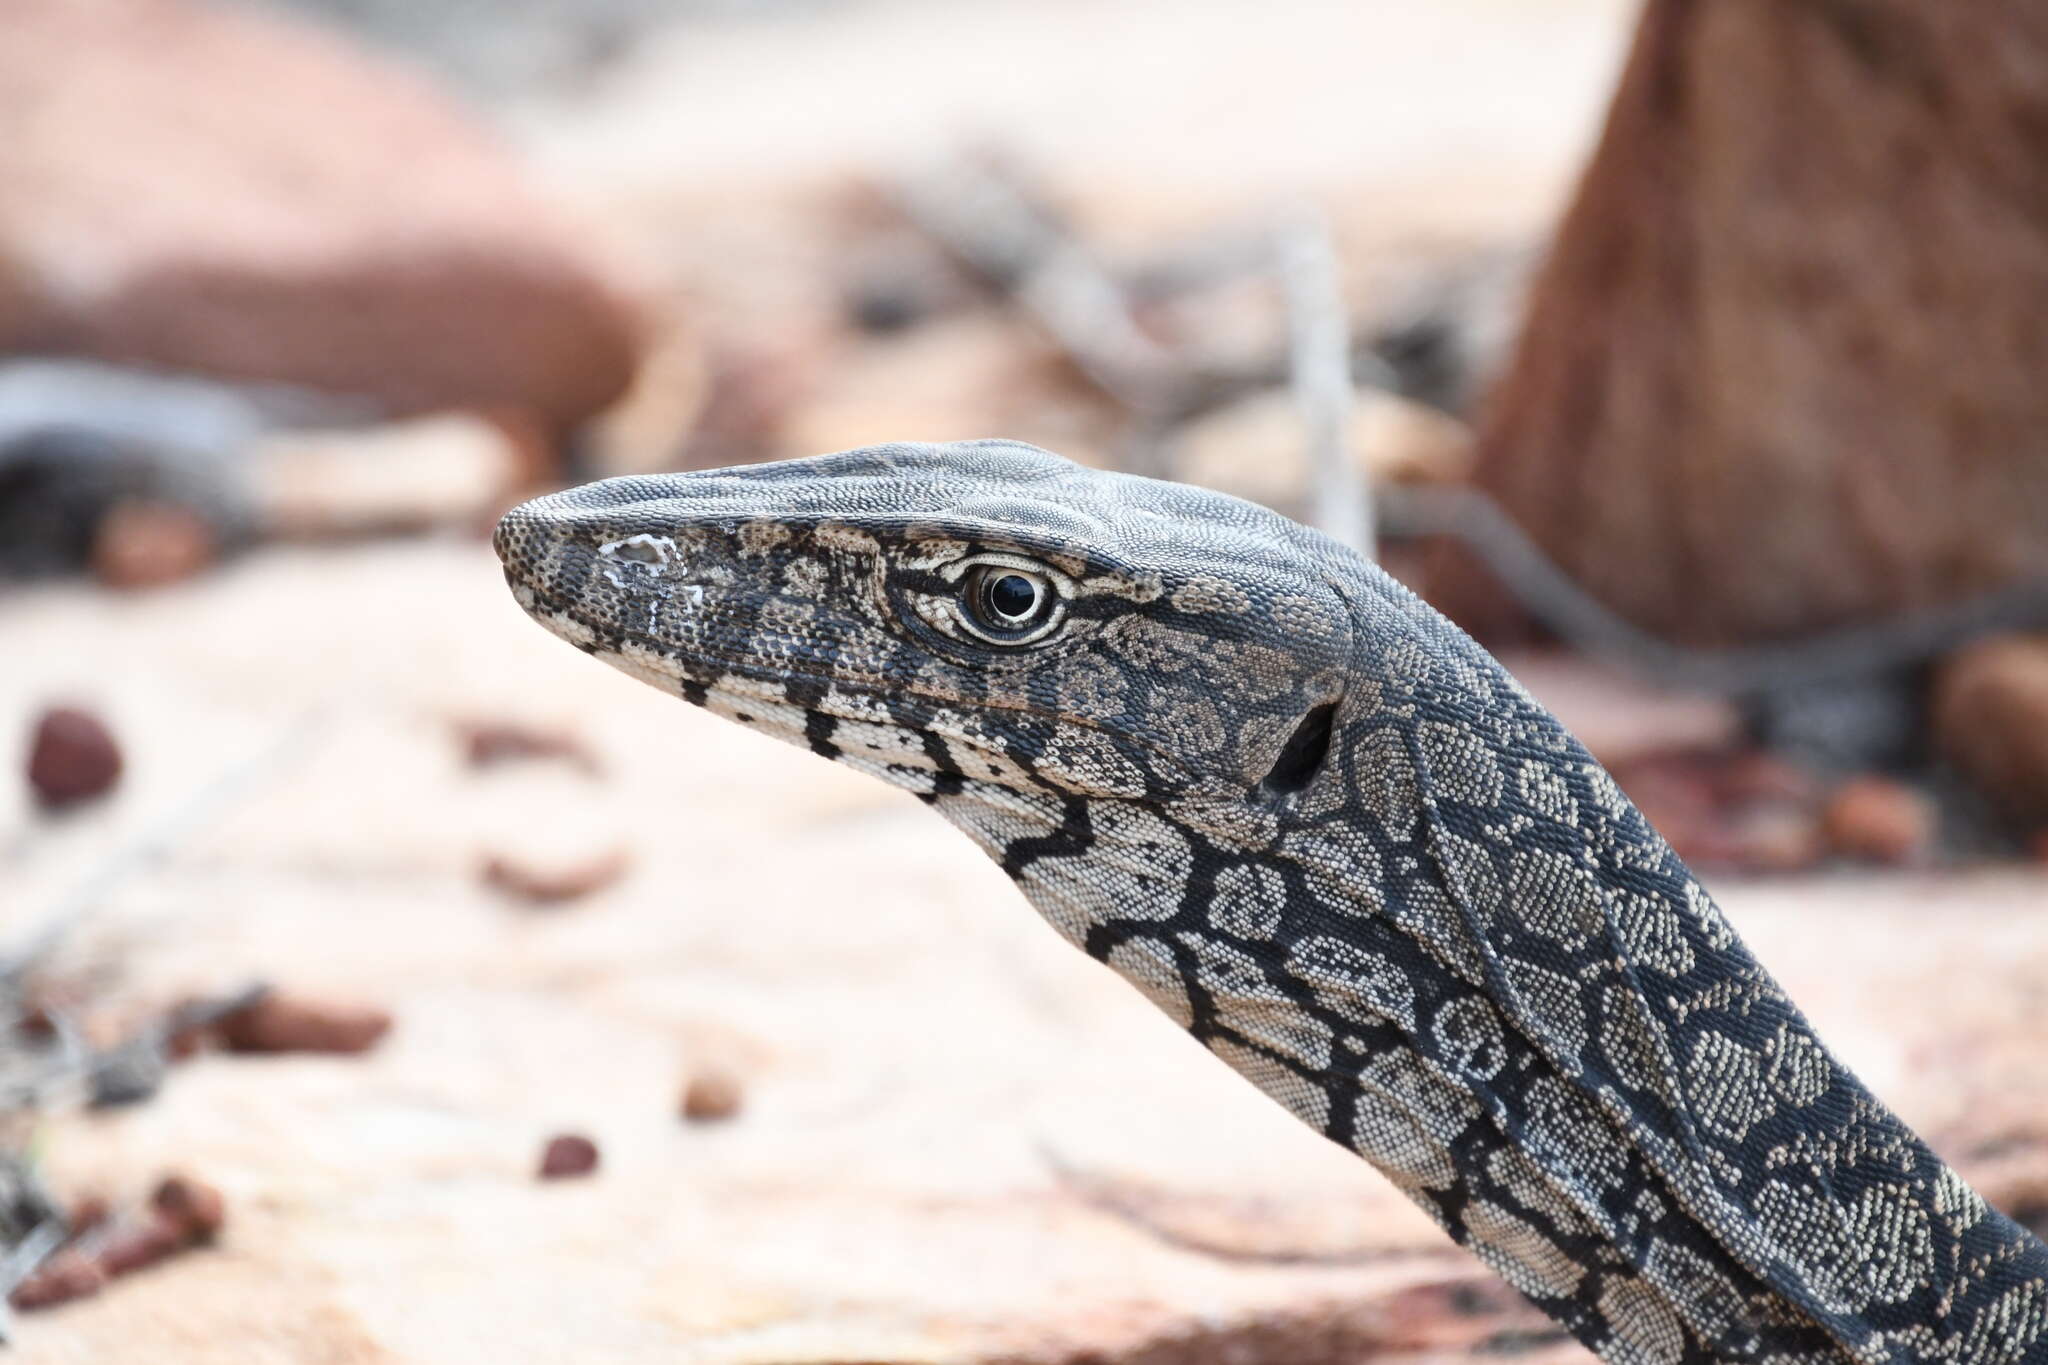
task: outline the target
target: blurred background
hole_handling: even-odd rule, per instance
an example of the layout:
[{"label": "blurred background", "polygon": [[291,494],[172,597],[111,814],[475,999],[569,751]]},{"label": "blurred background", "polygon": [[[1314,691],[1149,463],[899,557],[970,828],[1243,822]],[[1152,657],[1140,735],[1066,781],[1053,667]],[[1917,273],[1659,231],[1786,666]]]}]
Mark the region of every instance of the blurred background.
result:
[{"label": "blurred background", "polygon": [[1013,436],[1091,463],[1224,488],[1352,538],[1482,639],[1579,733],[1708,883],[1833,1047],[1998,1205],[2048,1230],[2048,18],[2027,4],[1692,5],[1682,0],[1187,0],[7,0],[0,17],[0,1283],[23,1360],[1278,1363],[1586,1357],[1449,1244],[1376,1175],[1290,1120],[1040,923],[993,866],[904,795],[704,716],[548,640],[510,602],[484,537],[511,501],[585,478],[808,455],[882,441]]}]

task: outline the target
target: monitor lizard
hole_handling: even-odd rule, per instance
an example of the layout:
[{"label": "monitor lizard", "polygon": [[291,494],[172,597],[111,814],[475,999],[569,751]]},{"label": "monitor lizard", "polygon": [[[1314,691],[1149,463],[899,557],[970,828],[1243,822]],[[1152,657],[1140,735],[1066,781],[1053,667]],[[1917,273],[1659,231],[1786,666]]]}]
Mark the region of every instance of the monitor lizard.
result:
[{"label": "monitor lizard", "polygon": [[1705,1362],[2048,1365],[2048,1247],[1991,1208],[1832,1056],[1689,871],[1585,749],[1477,643],[1365,558],[1277,513],[1203,489],[1091,469],[1014,441],[893,445],[727,470],[614,478],[529,501],[502,518],[495,544],[519,605],[576,647],[689,702],[910,790],[986,850],[1057,932],[1122,975],[1267,1096],[1380,1169],[1458,1241],[1605,1360],[1641,1365]]}]

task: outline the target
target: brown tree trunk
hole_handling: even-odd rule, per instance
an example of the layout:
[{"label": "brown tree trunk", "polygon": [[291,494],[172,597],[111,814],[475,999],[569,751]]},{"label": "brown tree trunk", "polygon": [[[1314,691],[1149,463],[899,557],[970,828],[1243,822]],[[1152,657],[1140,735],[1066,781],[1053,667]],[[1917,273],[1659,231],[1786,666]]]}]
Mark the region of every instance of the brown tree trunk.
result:
[{"label": "brown tree trunk", "polygon": [[[1582,585],[1638,624],[1675,638],[1714,643],[1790,636],[1953,599],[2048,571],[2048,5],[2038,0],[1649,0],[1603,136],[1534,290],[1524,337],[1483,418],[1477,478]],[[1440,585],[1467,617],[1501,590],[1464,565]]]}]

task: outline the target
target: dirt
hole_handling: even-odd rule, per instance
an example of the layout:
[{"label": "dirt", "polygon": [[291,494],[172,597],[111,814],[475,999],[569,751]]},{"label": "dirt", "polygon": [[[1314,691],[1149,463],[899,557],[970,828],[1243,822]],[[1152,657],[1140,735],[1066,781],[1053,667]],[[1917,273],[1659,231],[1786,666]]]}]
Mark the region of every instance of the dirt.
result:
[{"label": "dirt", "polygon": [[[454,542],[275,551],[146,599],[66,587],[0,600],[0,711],[23,715],[44,695],[90,695],[129,744],[129,780],[102,806],[46,823],[18,787],[0,805],[8,918],[30,916],[245,756],[294,739],[230,806],[117,891],[85,938],[120,945],[128,985],[152,994],[210,993],[255,976],[319,998],[375,998],[396,1020],[380,1046],[361,1057],[196,1056],[147,1105],[51,1124],[42,1146],[59,1190],[121,1189],[166,1166],[204,1172],[235,1212],[216,1249],[183,1256],[22,1324],[24,1360],[112,1360],[146,1339],[160,1360],[505,1360],[906,1361],[1133,1351],[1211,1328],[1225,1341],[1281,1339],[1248,1326],[1366,1312],[1399,1288],[1470,1270],[1383,1180],[1290,1120],[1036,920],[994,866],[907,796],[694,711],[547,639],[519,615],[481,543]],[[1847,1060],[1926,1131],[1965,1135],[1994,1055],[1999,1093],[2041,1093],[2040,1060],[2016,1044],[2044,1028],[2048,926],[2038,874],[1824,877],[1720,886],[1731,916]],[[635,871],[558,916],[514,917],[473,875],[479,846],[630,845]],[[455,717],[578,733],[608,777],[556,762],[474,769]],[[745,1074],[745,1111],[716,1125],[676,1122],[676,1077],[715,1069]],[[603,1169],[569,1185],[535,1185],[535,1152],[567,1128],[604,1149]],[[1062,1170],[1145,1191],[1147,1222],[1115,1216]],[[1250,1248],[1252,1260],[1182,1249],[1149,1224],[1191,1224],[1211,1246]]]}]

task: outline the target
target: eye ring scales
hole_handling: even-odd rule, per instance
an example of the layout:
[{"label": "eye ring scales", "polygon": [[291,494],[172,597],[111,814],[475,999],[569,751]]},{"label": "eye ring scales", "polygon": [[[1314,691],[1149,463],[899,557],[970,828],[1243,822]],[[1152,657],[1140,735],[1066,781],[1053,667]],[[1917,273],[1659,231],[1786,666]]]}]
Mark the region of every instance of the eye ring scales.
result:
[{"label": "eye ring scales", "polygon": [[1067,595],[1063,581],[1044,567],[1018,556],[990,555],[970,563],[959,580],[959,607],[962,624],[973,636],[987,643],[1013,647],[1036,643],[1050,635],[1064,619]]}]

